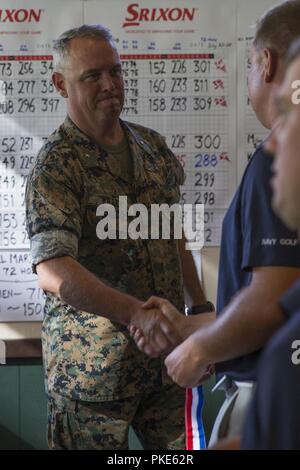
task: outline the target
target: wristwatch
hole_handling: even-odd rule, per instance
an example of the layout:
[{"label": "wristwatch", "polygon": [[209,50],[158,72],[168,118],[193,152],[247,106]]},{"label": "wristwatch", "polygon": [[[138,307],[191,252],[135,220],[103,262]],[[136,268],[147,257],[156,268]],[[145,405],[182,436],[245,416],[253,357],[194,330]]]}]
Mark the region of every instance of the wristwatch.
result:
[{"label": "wristwatch", "polygon": [[193,307],[188,307],[186,310],[187,315],[192,315],[210,312],[214,312],[215,310],[215,308],[212,302],[208,301],[207,302],[202,304],[191,306]]}]

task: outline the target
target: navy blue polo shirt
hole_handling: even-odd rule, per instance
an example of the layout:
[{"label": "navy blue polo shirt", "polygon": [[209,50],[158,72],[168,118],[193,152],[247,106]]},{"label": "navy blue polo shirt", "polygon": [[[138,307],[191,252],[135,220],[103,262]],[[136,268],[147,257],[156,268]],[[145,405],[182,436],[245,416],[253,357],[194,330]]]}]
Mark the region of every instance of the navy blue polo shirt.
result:
[{"label": "navy blue polo shirt", "polygon": [[281,299],[280,304],[288,318],[287,322],[268,343],[261,357],[258,368],[258,376],[257,387],[246,417],[241,445],[242,449],[266,449],[277,450],[300,449],[300,326],[300,282],[298,281]]},{"label": "navy blue polo shirt", "polygon": [[[260,146],[253,155],[246,169],[240,185],[224,218],[222,230],[217,303],[217,315],[222,314],[222,310],[229,304],[235,294],[250,284],[252,279],[252,270],[256,267],[277,266],[300,267],[300,246],[297,238],[297,234],[290,231],[275,214],[271,206],[272,192],[270,184],[270,180],[272,173],[271,167],[274,159]],[[218,375],[225,373],[233,379],[243,381],[254,380],[256,366],[260,351],[218,364],[216,368]]]}]

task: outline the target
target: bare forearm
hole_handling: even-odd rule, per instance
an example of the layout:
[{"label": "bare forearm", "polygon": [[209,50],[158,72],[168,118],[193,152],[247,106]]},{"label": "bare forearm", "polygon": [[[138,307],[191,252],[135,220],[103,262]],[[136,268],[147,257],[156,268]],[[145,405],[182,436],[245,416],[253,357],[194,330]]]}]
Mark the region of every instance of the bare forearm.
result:
[{"label": "bare forearm", "polygon": [[[39,278],[41,287],[55,294],[65,302],[78,310],[82,310],[91,313],[106,317],[126,325],[129,324],[132,316],[141,305],[142,303],[133,297],[120,292],[113,288],[107,285],[70,257],[66,257],[62,260],[51,260],[47,263],[53,263],[47,266],[51,269],[51,276],[55,271],[55,277],[52,283],[44,279],[47,277],[47,267],[38,268]],[[45,284],[43,286],[43,279]]]},{"label": "bare forearm", "polygon": [[194,339],[201,344],[201,350],[205,355],[208,363],[213,362],[220,362],[226,360],[256,351],[264,345],[272,335],[282,324],[284,320],[283,314],[278,305],[278,299],[268,297],[263,289],[254,293],[250,286],[239,293],[217,320],[202,330],[199,330],[194,333]]},{"label": "bare forearm", "polygon": [[180,324],[181,324],[180,329],[183,338],[185,339],[187,338],[198,330],[202,328],[206,327],[216,320],[216,316],[215,312],[210,312],[206,313],[188,316],[181,319]]}]

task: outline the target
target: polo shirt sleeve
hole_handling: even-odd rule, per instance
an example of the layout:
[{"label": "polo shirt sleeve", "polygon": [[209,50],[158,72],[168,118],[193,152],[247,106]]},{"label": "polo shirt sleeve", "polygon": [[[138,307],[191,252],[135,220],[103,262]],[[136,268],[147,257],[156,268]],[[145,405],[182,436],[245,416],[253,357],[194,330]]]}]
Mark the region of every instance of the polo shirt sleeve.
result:
[{"label": "polo shirt sleeve", "polygon": [[274,212],[272,208],[272,192],[270,181],[272,174],[271,169],[273,158],[260,149],[256,153],[250,163],[245,176],[243,192],[242,194],[241,215],[243,239],[242,256],[242,264],[241,268],[245,270],[250,270],[255,267],[266,266],[279,266],[300,267],[300,247],[296,233],[290,231],[281,221]]},{"label": "polo shirt sleeve", "polygon": [[36,272],[36,265],[41,262],[53,258],[65,256],[70,256],[76,259],[78,255],[78,240],[81,235],[82,223],[82,219],[80,199],[76,186],[76,177],[72,178],[66,170],[65,172],[61,161],[60,167],[53,167],[53,171],[48,167],[44,170],[34,173],[28,181],[26,191],[26,226],[30,242],[31,255],[33,272]]}]

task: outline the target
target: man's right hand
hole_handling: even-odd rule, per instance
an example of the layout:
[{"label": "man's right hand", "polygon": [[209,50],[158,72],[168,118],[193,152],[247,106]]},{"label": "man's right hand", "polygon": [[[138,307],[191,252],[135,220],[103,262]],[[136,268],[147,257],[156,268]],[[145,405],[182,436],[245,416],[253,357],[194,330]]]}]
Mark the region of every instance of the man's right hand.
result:
[{"label": "man's right hand", "polygon": [[[146,336],[143,333],[142,329],[131,323],[129,327],[129,331],[137,346],[140,350],[149,355],[153,355],[153,350],[155,350],[155,355],[170,353],[172,349],[173,349],[197,330],[206,326],[215,321],[215,313],[213,312],[191,316],[186,316],[182,314],[167,300],[156,296],[151,296],[142,306],[145,312],[158,309],[169,321],[173,327],[172,332],[177,331],[179,335],[173,335],[166,338],[162,341],[156,341],[155,345],[150,343]],[[168,328],[170,328],[170,324],[168,322]],[[166,332],[164,336],[169,335]]]},{"label": "man's right hand", "polygon": [[154,296],[151,296],[143,306],[144,309],[154,308],[158,308],[177,328],[183,340],[187,338],[197,330],[197,329],[202,328],[215,321],[215,312],[209,312],[195,315],[187,316],[184,314],[179,312],[173,304],[166,299]]},{"label": "man's right hand", "polygon": [[183,338],[180,333],[180,330],[176,324],[169,320],[167,316],[162,313],[160,309],[155,307],[151,308],[147,307],[148,308],[140,308],[133,314],[128,328],[138,348],[149,356],[154,357],[159,356],[162,352],[166,353],[171,351],[177,345],[182,342]]}]

